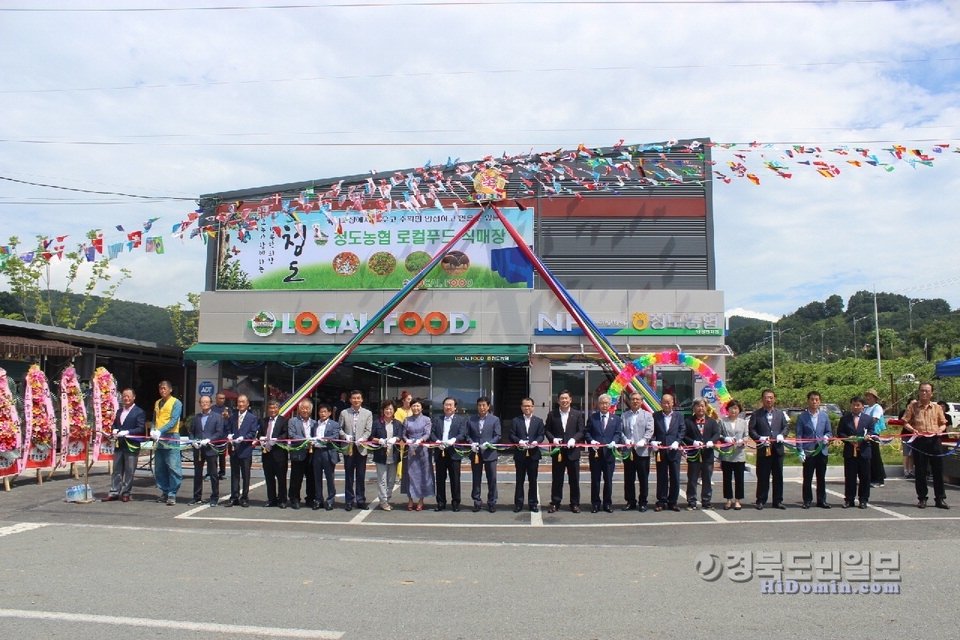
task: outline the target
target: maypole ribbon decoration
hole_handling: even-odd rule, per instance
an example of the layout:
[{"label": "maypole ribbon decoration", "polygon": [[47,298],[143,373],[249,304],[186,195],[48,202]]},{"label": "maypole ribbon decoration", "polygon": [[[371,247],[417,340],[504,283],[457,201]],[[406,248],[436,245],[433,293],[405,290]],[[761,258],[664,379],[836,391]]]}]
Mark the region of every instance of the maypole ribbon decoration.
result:
[{"label": "maypole ribbon decoration", "polygon": [[46,376],[37,364],[33,364],[28,370],[24,395],[24,419],[26,428],[25,439],[29,447],[25,466],[27,470],[54,467],[56,450],[54,441],[56,422],[48,381]]},{"label": "maypole ribbon decoration", "polygon": [[17,411],[15,399],[10,389],[7,373],[4,369],[0,367],[0,477],[19,474],[23,467],[23,457],[20,427],[20,419]]},{"label": "maypole ribbon decoration", "polygon": [[[608,392],[616,403],[631,378],[640,374],[643,370],[655,365],[679,365],[688,367],[704,379],[708,387],[714,390],[721,414],[726,415],[725,405],[733,398],[720,378],[707,364],[693,356],[680,351],[665,351],[657,354],[646,354],[629,363],[611,384]],[[615,403],[611,409],[615,408]]]},{"label": "maypole ribbon decoration", "polygon": [[290,396],[280,407],[280,415],[289,416],[300,401],[306,397],[338,366],[346,359],[349,355],[407,296],[412,291],[422,282],[433,268],[437,266],[445,255],[463,236],[470,229],[481,219],[484,212],[481,208],[449,242],[440,249],[430,262],[425,265],[420,272],[409,281],[383,308],[379,310],[355,336],[342,348],[340,352]]},{"label": "maypole ribbon decoration", "polygon": [[94,371],[93,384],[93,405],[95,436],[93,460],[98,461],[112,461],[116,442],[113,438],[113,423],[119,407],[117,395],[116,381],[110,372],[103,367],[99,367]]},{"label": "maypole ribbon decoration", "polygon": [[[625,362],[609,341],[546,266],[524,242],[522,237],[494,203],[489,203],[519,248],[584,332],[598,352],[619,375],[623,369]],[[639,376],[632,376],[629,380],[633,387],[643,395],[646,405],[652,410],[658,410],[660,406],[659,399],[654,391]]]},{"label": "maypole ribbon decoration", "polygon": [[64,437],[62,439],[61,454],[66,463],[86,462],[91,430],[86,419],[86,408],[76,371],[73,366],[69,366],[64,371],[61,377],[61,430]]}]

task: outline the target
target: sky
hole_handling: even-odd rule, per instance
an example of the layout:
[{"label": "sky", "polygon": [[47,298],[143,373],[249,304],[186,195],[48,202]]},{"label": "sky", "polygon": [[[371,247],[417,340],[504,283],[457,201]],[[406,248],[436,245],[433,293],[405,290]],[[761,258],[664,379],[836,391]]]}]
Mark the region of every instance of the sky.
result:
[{"label": "sky", "polygon": [[[0,5],[0,240],[64,236],[70,249],[91,229],[102,228],[107,244],[120,242],[149,219],[158,218],[148,235],[164,236],[164,255],[126,250],[112,264],[132,271],[116,297],[162,305],[186,301],[186,293],[202,291],[205,249],[201,240],[171,238],[171,228],[195,209],[199,194],[417,166],[505,153],[654,142],[700,137],[739,146],[713,149],[716,170],[728,175],[740,152],[759,184],[744,178],[713,182],[717,288],[724,291],[727,310],[772,320],[812,301],[872,289],[960,304],[956,195],[960,190],[960,2],[954,1],[594,2],[304,2],[284,8],[268,1],[166,0],[6,1]],[[792,158],[786,180],[762,165],[796,145],[822,149],[817,158],[840,171],[830,179]],[[895,162],[888,151],[895,143],[935,158],[931,166]],[[848,164],[863,147],[893,169]]]}]

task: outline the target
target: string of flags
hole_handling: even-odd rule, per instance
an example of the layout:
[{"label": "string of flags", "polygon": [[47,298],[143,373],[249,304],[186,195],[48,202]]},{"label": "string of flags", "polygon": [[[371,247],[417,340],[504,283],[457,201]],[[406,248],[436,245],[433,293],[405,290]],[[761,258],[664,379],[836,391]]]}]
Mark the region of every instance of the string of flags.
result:
[{"label": "string of flags", "polygon": [[[266,221],[280,218],[302,225],[304,214],[321,213],[336,235],[342,235],[344,220],[359,215],[372,226],[382,222],[391,211],[420,213],[423,209],[452,209],[484,199],[514,198],[519,202],[528,196],[574,196],[581,199],[586,191],[610,195],[637,195],[637,190],[681,186],[701,186],[712,179],[717,184],[731,184],[742,179],[758,186],[770,176],[787,181],[801,172],[812,172],[826,179],[835,179],[852,171],[875,169],[889,173],[900,167],[933,167],[947,154],[960,154],[960,143],[938,143],[925,148],[896,144],[874,149],[861,145],[836,146],[753,142],[731,143],[692,141],[626,145],[622,139],[610,148],[589,148],[581,144],[575,149],[493,156],[468,164],[452,158],[437,165],[429,161],[407,172],[397,171],[387,177],[375,173],[346,185],[343,179],[320,190],[309,186],[296,195],[275,193],[256,202],[213,203],[207,210],[202,205],[170,226],[170,237],[182,240],[199,238],[205,243],[222,231],[233,231],[240,244],[249,241],[252,231],[265,230]],[[103,254],[111,260],[136,250],[163,255],[164,236],[148,235],[162,218],[152,217],[133,230],[115,224],[117,234],[107,242],[102,232],[78,245],[81,254],[91,263]],[[28,263],[39,255],[47,259],[64,259],[68,234],[43,239],[35,250],[19,253],[19,258]],[[0,270],[14,251],[14,247],[0,245]],[[279,236],[282,227],[267,223]]]}]

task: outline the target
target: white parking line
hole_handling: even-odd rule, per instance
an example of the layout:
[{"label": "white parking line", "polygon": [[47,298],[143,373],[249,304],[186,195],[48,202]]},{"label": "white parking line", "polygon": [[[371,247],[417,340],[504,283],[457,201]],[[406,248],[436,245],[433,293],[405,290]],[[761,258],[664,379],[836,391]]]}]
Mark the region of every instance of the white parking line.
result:
[{"label": "white parking line", "polygon": [[[207,502],[175,516],[175,519],[184,519],[189,517],[206,509],[211,508]],[[250,486],[250,490],[266,485],[264,480]],[[229,494],[227,497],[220,500],[220,504],[226,503],[230,498]]]},{"label": "white parking line", "polygon": [[[868,501],[868,508],[872,509],[899,519],[908,520],[915,519],[910,516],[903,514],[881,507],[875,505]],[[843,502],[845,499],[845,494],[829,489],[825,493],[839,497]]]},{"label": "white parking line", "polygon": [[287,637],[337,640],[343,636],[344,632],[321,630],[254,626],[140,618],[59,612],[7,609],[0,609],[0,617],[12,618],[114,625],[193,631],[209,633],[255,635],[265,637]]},{"label": "white parking line", "polygon": [[0,528],[0,537],[28,531],[47,526],[46,524],[39,523],[19,523],[9,526]]}]

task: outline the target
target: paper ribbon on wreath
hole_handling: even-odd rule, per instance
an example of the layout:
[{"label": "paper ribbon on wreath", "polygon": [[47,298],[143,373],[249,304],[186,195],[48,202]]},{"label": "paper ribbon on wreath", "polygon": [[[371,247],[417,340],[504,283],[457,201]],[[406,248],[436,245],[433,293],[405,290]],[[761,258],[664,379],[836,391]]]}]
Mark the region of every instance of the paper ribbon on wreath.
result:
[{"label": "paper ribbon on wreath", "polygon": [[112,460],[116,444],[116,440],[112,438],[114,422],[119,409],[116,384],[116,380],[105,367],[98,367],[94,373],[92,399],[92,408],[94,416],[95,438],[93,459],[97,461]]},{"label": "paper ribbon on wreath", "polygon": [[24,469],[37,469],[53,467],[56,461],[55,431],[56,421],[47,378],[38,365],[34,364],[28,370],[24,395],[24,422],[26,427],[24,441],[27,454]]},{"label": "paper ribbon on wreath", "polygon": [[10,389],[6,371],[0,367],[0,477],[13,475],[17,475],[22,471],[25,458],[22,445],[20,421],[14,396]]},{"label": "paper ribbon on wreath", "polygon": [[74,366],[69,366],[64,371],[61,377],[61,458],[64,463],[86,463],[91,431],[86,419],[87,415],[82,391]]}]

